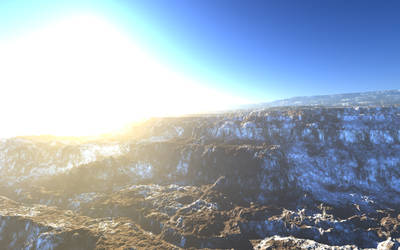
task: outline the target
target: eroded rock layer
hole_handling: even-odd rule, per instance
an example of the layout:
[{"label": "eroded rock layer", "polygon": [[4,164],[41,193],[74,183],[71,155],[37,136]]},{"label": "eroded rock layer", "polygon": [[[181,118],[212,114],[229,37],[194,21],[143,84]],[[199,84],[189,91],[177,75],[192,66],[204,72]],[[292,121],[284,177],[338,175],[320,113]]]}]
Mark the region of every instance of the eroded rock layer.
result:
[{"label": "eroded rock layer", "polygon": [[[49,248],[62,248],[67,241],[74,242],[82,248],[115,248],[112,237],[106,235],[114,230],[119,247],[145,248],[154,242],[154,248],[172,247],[261,249],[282,247],[301,248],[324,248],[328,246],[340,246],[345,249],[397,246],[400,235],[399,213],[400,195],[400,106],[383,107],[317,107],[275,108],[190,117],[154,119],[136,126],[124,134],[106,138],[75,141],[71,139],[48,137],[23,137],[1,140],[0,147],[1,194],[15,200],[1,199],[2,213],[0,228],[0,242],[7,247],[35,249],[47,239],[52,239]],[[133,224],[138,235],[126,240],[128,227],[101,231],[85,226],[86,221],[98,224],[102,222]],[[66,222],[50,221],[52,212]],[[46,212],[37,214],[25,215],[39,208]],[[135,242],[142,234],[147,243]],[[51,227],[51,223],[59,224],[59,231]],[[8,212],[26,209],[26,213]],[[31,229],[26,223],[36,226]],[[256,241],[266,238],[263,242]]]}]

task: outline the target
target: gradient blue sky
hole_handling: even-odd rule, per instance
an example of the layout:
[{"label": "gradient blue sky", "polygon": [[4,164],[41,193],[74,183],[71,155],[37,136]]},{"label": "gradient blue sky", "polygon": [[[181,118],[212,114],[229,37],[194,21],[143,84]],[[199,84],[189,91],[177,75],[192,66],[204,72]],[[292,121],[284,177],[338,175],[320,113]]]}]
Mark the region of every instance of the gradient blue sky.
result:
[{"label": "gradient blue sky", "polygon": [[363,0],[291,1],[194,0],[124,1],[42,1],[0,1],[0,39],[4,39],[56,20],[61,17],[76,13],[88,13],[100,15],[125,31],[144,48],[152,53],[162,62],[212,88],[258,102],[297,96],[392,89],[397,89],[400,85],[400,1],[367,1]]}]

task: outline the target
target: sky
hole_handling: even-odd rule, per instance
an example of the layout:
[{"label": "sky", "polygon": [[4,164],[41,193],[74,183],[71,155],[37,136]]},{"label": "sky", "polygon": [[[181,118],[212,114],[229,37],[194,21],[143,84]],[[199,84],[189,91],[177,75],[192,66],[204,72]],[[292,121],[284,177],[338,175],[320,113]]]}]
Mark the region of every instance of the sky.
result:
[{"label": "sky", "polygon": [[157,31],[165,40],[155,39],[156,46],[167,60],[183,66],[187,72],[198,77],[206,77],[205,81],[222,89],[239,93],[252,100],[273,100],[295,96],[351,92],[360,91],[398,88],[400,76],[400,16],[400,1],[349,1],[345,0],[325,1],[251,1],[230,0],[208,1],[177,1],[147,1],[130,3],[128,9],[139,9]]},{"label": "sky", "polygon": [[138,1],[119,0],[111,1],[91,0],[51,1],[46,0],[28,1],[0,1],[0,110],[6,123],[2,124],[0,135],[33,134],[49,133],[58,134],[83,134],[104,132],[143,117],[157,115],[170,115],[227,108],[236,104],[256,103],[297,96],[398,89],[400,77],[400,1],[350,1],[346,0],[326,1],[260,1],[221,0],[215,1],[154,0]]}]

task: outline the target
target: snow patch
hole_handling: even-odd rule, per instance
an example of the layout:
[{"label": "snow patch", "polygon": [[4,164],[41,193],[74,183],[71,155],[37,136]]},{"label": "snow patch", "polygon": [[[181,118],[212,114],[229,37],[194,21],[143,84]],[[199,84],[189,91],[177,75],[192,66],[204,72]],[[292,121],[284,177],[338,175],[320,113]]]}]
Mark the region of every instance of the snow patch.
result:
[{"label": "snow patch", "polygon": [[188,168],[189,164],[187,162],[180,160],[177,166],[177,172],[183,175],[186,175],[188,172]]},{"label": "snow patch", "polygon": [[339,134],[339,139],[346,142],[351,143],[353,143],[357,141],[356,135],[354,131],[348,130],[341,130]]},{"label": "snow patch", "polygon": [[152,171],[153,168],[151,164],[147,163],[138,163],[134,166],[134,170],[136,174],[142,178],[151,178],[153,174]]},{"label": "snow patch", "polygon": [[375,144],[386,143],[393,143],[394,141],[393,137],[390,135],[388,131],[376,130],[370,130],[370,135],[369,133],[370,139],[370,141]]},{"label": "snow patch", "polygon": [[47,232],[39,235],[39,236],[36,243],[36,249],[47,250],[51,250],[56,248],[58,244],[56,242],[56,236],[53,234],[49,232]]}]

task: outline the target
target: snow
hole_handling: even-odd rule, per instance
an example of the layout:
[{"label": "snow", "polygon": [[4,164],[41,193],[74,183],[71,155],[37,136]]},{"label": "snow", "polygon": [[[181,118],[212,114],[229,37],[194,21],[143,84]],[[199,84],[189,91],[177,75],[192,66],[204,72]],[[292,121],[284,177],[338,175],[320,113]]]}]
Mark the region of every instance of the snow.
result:
[{"label": "snow", "polygon": [[395,249],[395,246],[400,244],[399,240],[397,239],[393,239],[390,237],[388,237],[387,240],[380,242],[377,247],[377,250],[382,250]]},{"label": "snow", "polygon": [[353,121],[358,120],[358,117],[360,116],[354,115],[344,115],[342,119],[347,122],[349,121]]},{"label": "snow", "polygon": [[140,140],[139,143],[148,142],[162,142],[166,141],[172,137],[164,136],[151,136],[151,137]]},{"label": "snow", "polygon": [[0,234],[2,232],[6,225],[7,221],[0,217],[1,221],[0,226]]},{"label": "snow", "polygon": [[177,219],[176,226],[177,227],[182,227],[183,225],[183,219],[184,218],[180,217]]},{"label": "snow", "polygon": [[134,167],[134,171],[139,177],[143,179],[146,178],[151,178],[153,174],[152,171],[153,168],[151,164],[142,162],[138,162]]},{"label": "snow", "polygon": [[312,134],[310,133],[312,132],[310,128],[305,128],[302,133],[303,138],[304,137],[307,137]]},{"label": "snow", "polygon": [[355,131],[343,130],[341,130],[339,135],[339,139],[340,139],[344,141],[349,143],[353,143],[356,142],[357,138],[356,137]]},{"label": "snow", "polygon": [[[172,138],[187,136],[197,142],[206,141],[209,146],[204,146],[204,158],[214,155],[219,142],[240,139],[246,140],[245,144],[256,144],[261,146],[263,142],[269,145],[282,145],[282,153],[289,166],[284,175],[301,189],[307,190],[319,198],[328,195],[327,199],[341,200],[333,197],[335,193],[326,193],[326,186],[352,189],[355,185],[361,190],[372,193],[384,190],[400,190],[400,172],[398,168],[400,163],[399,150],[400,135],[399,108],[376,109],[372,108],[348,108],[281,111],[258,111],[251,114],[243,113],[232,115],[222,115],[208,119],[180,122],[174,123],[169,121],[165,129],[160,128],[161,133],[144,138],[144,140],[168,140]],[[69,146],[53,143],[47,148],[27,140],[9,139],[0,143],[0,166],[4,184],[36,177],[58,174],[69,170],[80,164],[115,156],[124,155],[126,151],[123,145],[112,143],[88,143]],[[140,178],[152,178],[156,167],[163,167],[159,162],[139,157],[118,167],[116,171],[127,174],[133,182]],[[258,176],[256,184],[263,190],[274,190],[280,183],[275,184],[269,180],[279,173],[274,160],[267,157],[270,153],[261,153],[253,152],[256,158],[260,158],[262,176]],[[169,176],[173,177],[177,174],[186,175],[190,169],[194,157],[190,156],[190,149],[174,155],[177,159]],[[75,208],[85,203],[85,197],[74,197],[71,201]],[[112,170],[93,173],[104,179],[111,177]],[[201,169],[192,176],[201,179],[206,170]],[[268,198],[260,195],[260,200]],[[348,194],[344,199],[352,199]],[[207,163],[213,163],[215,157]],[[5,179],[7,175],[13,178]],[[383,178],[387,183],[382,182]],[[215,138],[218,143],[214,143]]]},{"label": "snow", "polygon": [[189,152],[186,152],[181,155],[181,159],[180,159],[176,168],[177,169],[177,173],[184,175],[186,175],[188,172],[189,164],[191,157],[191,151],[187,151]]},{"label": "snow", "polygon": [[122,155],[125,150],[125,144],[109,143],[66,144],[58,141],[52,141],[47,144],[18,138],[11,138],[0,144],[0,170],[5,174],[2,176],[15,176],[14,181],[21,181],[32,178],[36,179],[43,176],[49,176],[64,173],[76,166],[89,163],[107,157]]},{"label": "snow", "polygon": [[[105,231],[110,231],[110,229],[114,228],[120,225],[120,223],[118,222],[116,222],[112,219],[105,219],[101,221],[98,224],[98,229],[104,232]],[[95,223],[94,225],[96,225]]]},{"label": "snow", "polygon": [[183,135],[184,129],[181,127],[175,127],[176,132],[179,137]]},{"label": "snow", "polygon": [[388,131],[376,130],[370,130],[370,135],[369,133],[370,139],[370,141],[375,144],[386,143],[393,143],[394,141],[393,137],[390,135]]},{"label": "snow", "polygon": [[241,130],[240,128],[241,134],[237,137],[241,138],[257,140],[263,140],[264,138],[262,134],[263,131],[262,128],[258,128],[256,124],[253,122],[246,122],[241,125]]},{"label": "snow", "polygon": [[240,137],[240,132],[239,128],[235,125],[233,121],[225,121],[222,126],[217,129],[216,136],[219,137],[223,137],[232,136]]},{"label": "snow", "polygon": [[36,249],[47,250],[52,250],[56,248],[57,246],[56,242],[55,241],[56,236],[49,232],[47,232],[39,235],[39,236],[36,243]]},{"label": "snow", "polygon": [[183,247],[185,246],[186,240],[184,236],[181,236],[180,246]]},{"label": "snow", "polygon": [[95,161],[100,157],[104,157],[115,156],[121,155],[122,153],[121,147],[118,144],[114,145],[102,145],[90,144],[86,144],[81,146],[80,147],[80,151],[82,158],[80,164],[86,164]]},{"label": "snow", "polygon": [[325,136],[323,130],[318,129],[317,132],[318,130],[318,139],[323,142],[325,140]]},{"label": "snow", "polygon": [[186,175],[188,173],[188,169],[189,165],[188,162],[187,162],[180,160],[177,166],[177,172],[183,175]]},{"label": "snow", "polygon": [[218,210],[218,205],[215,203],[211,203],[206,201],[202,199],[198,199],[192,203],[182,208],[182,211],[185,211],[190,212],[188,211],[195,212],[201,210]]},{"label": "snow", "polygon": [[[228,120],[223,123],[220,127],[211,130],[211,134],[214,134],[216,138],[217,137],[233,138],[242,139],[263,140],[265,139],[263,135],[263,129],[257,126],[256,123],[249,121],[238,124],[231,120]],[[214,133],[212,132],[215,131]]]}]

